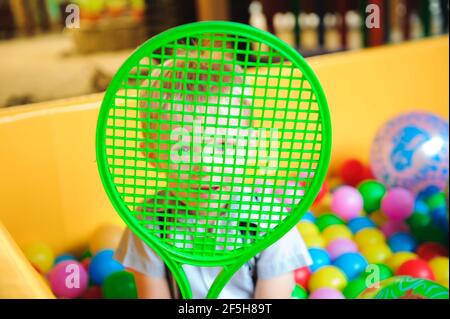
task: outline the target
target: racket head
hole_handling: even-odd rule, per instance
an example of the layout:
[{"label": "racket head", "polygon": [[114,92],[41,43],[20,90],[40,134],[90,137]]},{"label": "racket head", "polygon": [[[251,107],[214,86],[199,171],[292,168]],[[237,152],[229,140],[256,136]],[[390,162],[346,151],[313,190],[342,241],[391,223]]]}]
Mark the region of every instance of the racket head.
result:
[{"label": "racket head", "polygon": [[[170,29],[152,38],[139,47],[124,63],[113,78],[105,94],[99,114],[96,137],[97,162],[102,183],[115,209],[130,228],[159,254],[166,254],[182,263],[204,266],[226,265],[238,257],[254,255],[280,238],[296,224],[313,202],[323,182],[329,163],[331,148],[331,125],[326,97],[317,78],[307,63],[294,49],[271,34],[246,25],[230,22],[198,22]],[[181,127],[193,135],[195,118],[199,115],[202,135],[209,126],[215,129],[211,143],[199,143],[203,152],[205,144],[213,144],[213,153],[207,161],[202,154],[196,162],[192,146],[187,161],[181,154],[177,160],[189,168],[171,167],[174,143],[184,151],[178,140],[166,137]],[[217,143],[228,142],[230,128],[235,142],[233,154],[216,162]],[[244,166],[237,147],[242,134],[249,136],[244,145]],[[210,186],[206,193],[198,188]],[[255,203],[255,193],[260,200]],[[218,184],[220,194],[215,193]],[[218,132],[223,127],[225,134]],[[203,198],[207,205],[202,207]]]}]

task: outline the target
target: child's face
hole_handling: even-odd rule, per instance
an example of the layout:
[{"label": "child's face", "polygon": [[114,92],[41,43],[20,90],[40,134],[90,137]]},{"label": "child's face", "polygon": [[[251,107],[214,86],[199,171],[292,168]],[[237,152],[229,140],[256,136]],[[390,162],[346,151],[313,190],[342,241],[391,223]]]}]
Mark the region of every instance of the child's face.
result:
[{"label": "child's face", "polygon": [[[169,190],[182,202],[193,209],[212,215],[219,214],[219,209],[226,206],[231,198],[233,189],[242,186],[243,181],[245,160],[248,155],[248,139],[246,135],[249,131],[249,121],[247,111],[241,106],[228,106],[219,107],[207,107],[207,111],[202,113],[197,111],[195,115],[187,114],[182,115],[173,114],[170,122],[170,115],[165,114],[165,121],[159,124],[160,138],[159,145],[155,151],[155,155],[159,162],[157,166],[167,172]],[[229,118],[228,114],[232,116],[244,115],[247,119]],[[158,153],[158,149],[166,151]],[[213,209],[208,213],[208,208]]]}]

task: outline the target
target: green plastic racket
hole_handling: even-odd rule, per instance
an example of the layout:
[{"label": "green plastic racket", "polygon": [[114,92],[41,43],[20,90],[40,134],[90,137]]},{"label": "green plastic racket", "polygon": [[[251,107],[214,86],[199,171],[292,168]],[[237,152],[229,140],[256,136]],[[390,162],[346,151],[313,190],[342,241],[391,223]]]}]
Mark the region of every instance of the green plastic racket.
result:
[{"label": "green plastic racket", "polygon": [[304,59],[291,47],[271,34],[246,25],[229,22],[198,22],[170,29],[148,40],[129,57],[113,78],[106,93],[99,113],[96,141],[98,167],[103,185],[115,209],[130,228],[161,257],[172,273],[184,298],[192,298],[192,292],[182,264],[224,267],[210,288],[207,297],[216,298],[235,272],[255,255],[279,239],[293,227],[312,204],[324,180],[329,163],[331,148],[331,127],[327,102],[319,81]]}]

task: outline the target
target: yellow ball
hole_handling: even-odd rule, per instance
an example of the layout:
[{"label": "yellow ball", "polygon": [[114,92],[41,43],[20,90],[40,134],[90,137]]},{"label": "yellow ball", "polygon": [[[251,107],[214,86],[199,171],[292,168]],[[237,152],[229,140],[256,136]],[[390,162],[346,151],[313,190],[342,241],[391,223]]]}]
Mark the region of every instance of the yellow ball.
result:
[{"label": "yellow ball", "polygon": [[362,247],[361,251],[362,255],[366,258],[369,263],[384,263],[392,254],[390,247],[383,243],[379,243],[377,244],[368,245],[363,247]]},{"label": "yellow ball", "polygon": [[362,249],[368,246],[370,246],[378,244],[385,243],[385,237],[383,233],[378,229],[374,228],[365,228],[356,233],[355,237],[354,235],[354,240],[360,249]]},{"label": "yellow ball", "polygon": [[52,250],[49,246],[42,243],[35,243],[25,247],[24,252],[25,255],[32,265],[40,272],[44,274],[48,272],[53,267],[54,261],[54,254]]},{"label": "yellow ball", "polygon": [[372,213],[371,214],[370,216],[374,223],[379,227],[383,225],[388,219],[382,211],[376,211]]},{"label": "yellow ball", "polygon": [[347,226],[340,224],[337,224],[329,226],[323,230],[322,235],[325,240],[326,244],[327,244],[336,239],[352,239],[352,233]]},{"label": "yellow ball", "polygon": [[325,241],[322,236],[318,235],[312,235],[314,236],[309,236],[303,237],[303,239],[307,247],[309,248],[313,247],[324,248],[326,244]]},{"label": "yellow ball", "polygon": [[315,236],[319,236],[320,234],[320,232],[318,228],[314,223],[306,221],[305,221],[297,224],[297,228],[302,236],[302,237]]},{"label": "yellow ball", "polygon": [[447,257],[436,257],[429,261],[429,265],[433,272],[436,281],[440,282],[441,281],[449,281],[449,258]]},{"label": "yellow ball", "polygon": [[331,210],[331,205],[332,197],[330,193],[327,193],[317,205],[312,206],[312,208],[311,209],[316,217],[320,217],[321,215],[325,213],[329,213]]},{"label": "yellow ball", "polygon": [[438,285],[439,284],[447,288],[448,290],[449,288],[449,280],[446,280],[442,281],[438,281]]},{"label": "yellow ball", "polygon": [[334,266],[324,266],[312,274],[308,283],[308,287],[311,293],[320,288],[332,288],[337,289],[341,291],[345,288],[347,284],[347,280],[345,274],[338,268]]},{"label": "yellow ball", "polygon": [[395,273],[400,266],[405,262],[412,259],[417,259],[418,257],[417,255],[411,252],[407,252],[406,251],[402,252],[399,252],[395,253],[388,258],[387,257],[386,263],[393,272]]},{"label": "yellow ball", "polygon": [[123,228],[117,225],[111,224],[106,224],[98,227],[94,232],[89,243],[89,248],[93,256],[97,253],[102,250],[109,249],[115,250],[117,247],[121,238],[123,232]]}]

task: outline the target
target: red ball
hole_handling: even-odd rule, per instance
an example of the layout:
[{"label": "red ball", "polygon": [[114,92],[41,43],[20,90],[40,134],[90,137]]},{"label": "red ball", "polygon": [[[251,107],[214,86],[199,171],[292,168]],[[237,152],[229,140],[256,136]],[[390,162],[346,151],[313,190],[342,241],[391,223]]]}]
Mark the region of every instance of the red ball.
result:
[{"label": "red ball", "polygon": [[403,263],[396,271],[396,275],[401,276],[408,276],[416,278],[420,278],[424,279],[433,280],[435,279],[432,270],[426,261],[419,259],[412,259]]},{"label": "red ball", "polygon": [[341,167],[340,174],[342,179],[344,183],[351,186],[355,186],[367,178],[368,174],[367,166],[366,166],[360,161],[356,159],[349,159],[344,162]]},{"label": "red ball", "polygon": [[81,295],[81,299],[102,299],[102,290],[100,286],[91,286]]},{"label": "red ball", "polygon": [[428,261],[436,257],[447,257],[449,256],[449,252],[447,248],[437,243],[429,242],[420,245],[417,250],[416,253],[421,259]]},{"label": "red ball", "polygon": [[313,204],[314,205],[318,204],[327,193],[328,193],[329,189],[327,184],[326,181],[324,181],[320,190]]},{"label": "red ball", "polygon": [[309,280],[311,275],[311,272],[308,266],[307,266],[300,268],[296,269],[294,273],[295,277],[295,282],[299,285],[305,289],[307,289]]}]

